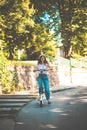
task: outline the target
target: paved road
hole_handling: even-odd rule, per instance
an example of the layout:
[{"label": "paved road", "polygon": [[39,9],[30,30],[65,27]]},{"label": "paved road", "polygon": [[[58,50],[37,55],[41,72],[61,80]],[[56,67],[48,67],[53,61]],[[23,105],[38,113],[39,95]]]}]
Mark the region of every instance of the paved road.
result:
[{"label": "paved road", "polygon": [[51,101],[52,99],[52,104],[50,105],[49,106],[45,100],[44,103],[44,107],[42,108],[40,108],[37,100],[34,101],[28,104],[19,112],[17,116],[14,130],[52,130],[50,129],[55,130],[87,130],[87,88],[85,87],[78,87],[78,88],[70,90],[68,90],[52,94]]}]

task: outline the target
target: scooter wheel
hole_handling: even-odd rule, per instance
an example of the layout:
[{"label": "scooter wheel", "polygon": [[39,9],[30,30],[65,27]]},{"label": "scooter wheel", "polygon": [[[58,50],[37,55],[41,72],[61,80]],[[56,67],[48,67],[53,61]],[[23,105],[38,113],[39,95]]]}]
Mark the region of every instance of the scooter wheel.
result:
[{"label": "scooter wheel", "polygon": [[40,101],[40,107],[43,107],[42,101]]}]

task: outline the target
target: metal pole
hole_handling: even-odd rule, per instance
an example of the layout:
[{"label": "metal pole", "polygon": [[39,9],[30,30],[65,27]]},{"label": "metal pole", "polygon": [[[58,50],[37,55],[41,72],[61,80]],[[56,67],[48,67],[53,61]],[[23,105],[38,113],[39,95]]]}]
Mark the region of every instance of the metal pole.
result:
[{"label": "metal pole", "polygon": [[71,56],[69,60],[70,70],[70,83],[72,83],[72,67],[71,60]]}]

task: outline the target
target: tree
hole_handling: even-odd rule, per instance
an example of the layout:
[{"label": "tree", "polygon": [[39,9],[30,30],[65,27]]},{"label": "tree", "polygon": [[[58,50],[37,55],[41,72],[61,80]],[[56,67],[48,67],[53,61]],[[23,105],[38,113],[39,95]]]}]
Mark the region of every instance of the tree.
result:
[{"label": "tree", "polygon": [[[49,28],[46,27],[49,25],[45,25],[42,23],[38,23],[36,20],[35,16],[36,10],[34,8],[32,3],[28,0],[14,0],[14,2],[11,0],[8,1],[4,1],[0,3],[1,5],[0,12],[1,10],[1,16],[3,16],[3,21],[4,21],[3,25],[5,25],[4,30],[4,40],[6,44],[4,44],[4,51],[6,50],[10,60],[17,58],[16,57],[17,51],[23,49],[24,49],[25,56],[27,54],[26,58],[24,57],[21,59],[37,59],[37,58],[40,54],[41,50],[47,50],[46,48],[46,44],[49,52],[50,49],[50,51],[54,50],[52,48],[52,43],[51,46],[47,42],[53,43],[50,41],[52,41],[53,35],[49,33]],[[35,38],[36,35],[36,40]],[[50,24],[49,26],[51,26]],[[50,47],[48,47],[49,45]]]},{"label": "tree", "polygon": [[[82,55],[86,55],[87,44],[85,39],[87,39],[87,35],[86,30],[87,30],[86,21],[87,10],[86,9],[87,2],[84,0],[57,0],[48,0],[50,1],[44,0],[17,0],[7,0],[9,1],[4,0],[0,2],[0,20],[1,20],[0,24],[1,30],[0,38],[2,42],[4,47],[4,51],[10,52],[9,53],[9,58],[11,59],[15,58],[14,53],[16,55],[18,49],[24,49],[27,54],[29,60],[30,59],[37,55],[37,58],[39,54],[38,47],[35,47],[40,43],[41,48],[43,48],[43,44],[46,43],[41,40],[44,37],[47,42],[48,39],[48,41],[55,40],[57,44],[59,35],[60,33],[64,49],[65,55],[65,57],[69,58],[71,54],[71,52],[74,53],[78,53]],[[37,30],[37,26],[41,31],[41,27],[46,32],[48,32],[45,34],[43,31],[43,35],[42,37],[42,32],[38,31]],[[45,36],[48,34],[50,35],[51,40]],[[54,35],[50,34],[53,30]],[[79,46],[79,50],[78,52],[78,48]],[[36,50],[37,48],[37,52],[35,52]],[[36,36],[36,39],[32,39],[35,38]],[[31,55],[29,54],[32,53]]]},{"label": "tree", "polygon": [[[35,7],[38,11],[36,13],[37,19],[41,17],[45,11],[51,16],[53,16],[57,13],[54,13],[59,10],[60,16],[60,24],[58,24],[62,26],[56,26],[54,25],[57,25],[58,21],[58,19],[51,22],[51,23],[49,24],[54,26],[58,28],[59,29],[55,30],[55,34],[58,35],[58,31],[60,31],[62,35],[62,41],[64,49],[65,54],[65,58],[66,56],[67,58],[71,55],[71,51],[74,52],[78,53],[77,48],[78,44],[80,48],[79,49],[79,54],[81,54],[82,55],[84,51],[84,45],[87,49],[87,46],[84,41],[85,37],[86,39],[87,33],[85,33],[87,29],[86,25],[87,23],[86,19],[87,11],[86,7],[87,5],[87,1],[83,0],[61,0],[63,1],[59,0],[53,0],[55,1],[51,0],[47,1],[46,0],[42,1],[38,0],[30,0],[34,3]],[[54,8],[55,10],[55,11],[53,10]],[[54,22],[55,24],[53,24]],[[49,28],[49,26],[47,27]],[[80,41],[80,45],[79,43]],[[51,27],[53,26],[50,26]]]},{"label": "tree", "polygon": [[[9,59],[11,59],[11,61],[14,57],[15,49],[22,48],[24,44],[24,41],[25,43],[27,38],[28,40],[28,35],[30,34],[31,28],[35,27],[34,26],[34,22],[32,18],[32,15],[33,17],[35,11],[29,0],[13,0],[15,1],[9,0],[8,2],[6,1],[0,3],[1,5],[0,9],[1,15],[2,17],[3,15],[3,19],[5,23],[3,23],[7,26],[4,27],[4,30],[5,40],[7,44],[6,47],[8,49],[9,55]],[[25,44],[27,44],[26,42]]]},{"label": "tree", "polygon": [[83,44],[84,38],[86,34],[85,32],[87,28],[86,27],[86,6],[87,2],[83,0],[79,1],[80,0],[73,0],[61,1],[59,0],[59,5],[60,15],[62,20],[61,29],[63,40],[64,45],[65,57],[69,57],[71,53],[70,51],[72,47],[74,49],[71,51],[78,53],[76,45],[77,46],[79,46],[79,54],[83,54],[82,53],[81,49],[82,51],[84,47],[84,42]]},{"label": "tree", "polygon": [[28,59],[31,59],[29,60],[33,59],[34,60],[38,58],[41,53],[42,52],[47,54],[45,55],[47,55],[51,56],[51,54],[53,58],[54,56],[55,58],[56,54],[57,49],[56,51],[58,44],[55,42],[54,44],[53,40],[53,36],[54,38],[53,34],[51,34],[49,30],[48,31],[48,27],[47,29],[43,23],[38,23],[40,24],[36,24],[32,33],[32,34],[31,38],[32,36],[31,43],[28,43],[28,45],[26,49],[27,55],[28,55]]}]

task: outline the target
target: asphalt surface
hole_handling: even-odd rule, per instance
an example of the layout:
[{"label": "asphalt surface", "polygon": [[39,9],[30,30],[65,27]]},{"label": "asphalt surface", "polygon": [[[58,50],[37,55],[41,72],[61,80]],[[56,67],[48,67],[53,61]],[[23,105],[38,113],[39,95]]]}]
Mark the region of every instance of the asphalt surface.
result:
[{"label": "asphalt surface", "polygon": [[87,87],[80,87],[76,88],[71,88],[73,89],[57,92],[51,95],[51,99],[52,103],[49,105],[48,105],[46,100],[44,100],[44,105],[41,109],[39,106],[39,102],[36,100],[28,104],[24,107],[22,109],[17,115],[16,120],[15,118],[15,123],[14,130],[87,130]]}]

